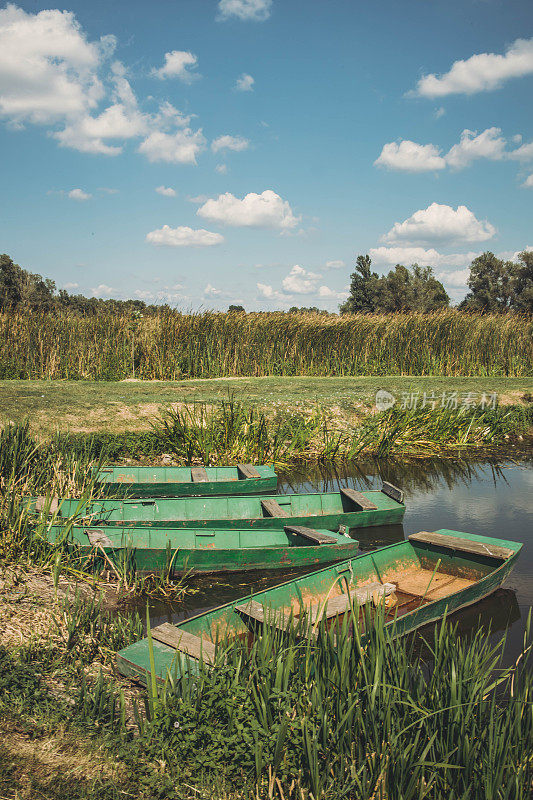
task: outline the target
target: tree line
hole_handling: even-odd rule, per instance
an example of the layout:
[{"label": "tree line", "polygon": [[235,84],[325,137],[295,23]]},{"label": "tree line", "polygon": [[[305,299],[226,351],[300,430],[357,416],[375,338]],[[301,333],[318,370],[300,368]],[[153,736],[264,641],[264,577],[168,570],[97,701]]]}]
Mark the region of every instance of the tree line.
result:
[{"label": "tree line", "polygon": [[[435,276],[432,267],[415,264],[410,267],[398,264],[385,275],[379,275],[371,270],[372,264],[369,255],[358,255],[351,278],[349,297],[339,308],[340,314],[357,313],[386,313],[410,311],[430,312],[449,307],[450,299],[443,285]],[[19,267],[7,254],[0,255],[0,311],[32,310],[46,312],[67,311],[84,315],[107,313],[154,314],[169,306],[148,305],[143,301],[90,298],[61,289],[57,291],[55,281]],[[527,250],[518,254],[516,261],[499,259],[493,252],[484,252],[472,261],[467,283],[469,291],[458,309],[476,312],[502,312],[533,313],[533,252]],[[288,313],[307,313],[328,314],[317,307],[302,307],[292,306]],[[227,311],[241,313],[245,311],[242,305],[231,305]]]}]

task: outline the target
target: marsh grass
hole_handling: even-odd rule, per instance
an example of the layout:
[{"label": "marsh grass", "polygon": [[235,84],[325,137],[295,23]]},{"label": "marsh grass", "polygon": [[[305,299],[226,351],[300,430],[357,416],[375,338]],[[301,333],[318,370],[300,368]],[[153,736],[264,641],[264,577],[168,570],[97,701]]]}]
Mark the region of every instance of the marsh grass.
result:
[{"label": "marsh grass", "polygon": [[0,379],[25,378],[120,380],[130,378],[169,380],[231,376],[302,375],[326,376],[383,375],[497,376],[528,376],[532,374],[533,320],[512,315],[472,315],[452,309],[433,314],[416,313],[339,316],[330,315],[270,313],[228,314],[211,312],[184,314],[169,310],[142,319],[132,328],[130,316],[102,315],[83,317],[66,314],[0,314]]}]

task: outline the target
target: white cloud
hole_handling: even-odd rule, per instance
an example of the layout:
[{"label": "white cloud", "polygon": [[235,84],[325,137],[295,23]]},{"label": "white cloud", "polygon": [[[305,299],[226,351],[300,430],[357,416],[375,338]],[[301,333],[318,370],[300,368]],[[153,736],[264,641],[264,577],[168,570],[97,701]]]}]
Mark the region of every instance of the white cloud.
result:
[{"label": "white cloud", "polygon": [[148,289],[136,289],[133,293],[136,298],[150,303],[174,303],[180,300],[187,299],[187,296],[181,293],[184,285],[178,284],[171,286],[164,286],[156,292]]},{"label": "white cloud", "polygon": [[11,4],[0,10],[0,113],[16,123],[32,122],[38,124],[48,124],[73,117],[94,108],[105,92],[97,73],[101,63],[115,47],[115,37],[102,37],[98,42],[89,42],[71,12],[55,10],[44,10],[36,14],[26,13],[23,9]]},{"label": "white cloud", "polygon": [[426,249],[422,247],[412,246],[383,246],[369,249],[369,255],[374,263],[383,265],[392,266],[400,263],[406,265],[417,263],[423,266],[429,265],[434,267],[455,266],[463,266],[470,263],[480,253],[471,251],[464,253],[455,253],[446,255],[442,254],[433,248]]},{"label": "white cloud", "polygon": [[531,39],[517,39],[507,50],[504,55],[489,53],[476,54],[465,60],[456,61],[448,72],[442,75],[431,74],[421,77],[413,94],[430,98],[440,97],[460,93],[468,95],[483,91],[488,91],[498,88],[507,80],[527,75],[533,73],[533,38]]},{"label": "white cloud", "polygon": [[533,160],[533,142],[522,145],[518,148],[510,152],[508,155],[509,158],[515,160],[523,161],[527,162],[528,161]]},{"label": "white cloud", "polygon": [[318,296],[323,299],[330,300],[343,300],[347,298],[350,292],[344,291],[336,291],[324,285],[321,285],[318,290]]},{"label": "white cloud", "polygon": [[284,200],[272,190],[265,190],[261,194],[249,193],[242,200],[229,193],[222,194],[216,199],[209,199],[197,211],[198,215],[209,220],[236,227],[247,227],[270,228],[285,230],[294,228],[301,218],[295,217],[288,202]]},{"label": "white cloud", "polygon": [[205,247],[217,245],[223,242],[224,238],[221,234],[208,231],[204,229],[192,229],[186,226],[180,226],[176,228],[172,228],[164,224],[162,228],[149,232],[146,236],[146,241],[152,244],[159,246],[186,247]]},{"label": "white cloud", "polygon": [[529,188],[533,188],[533,174],[530,174],[526,179],[522,185],[524,187]]},{"label": "white cloud", "polygon": [[470,268],[466,268],[461,270],[457,270],[450,272],[438,272],[436,276],[446,287],[462,288],[466,288],[468,279],[470,274]]},{"label": "white cloud", "polygon": [[476,159],[485,158],[492,160],[500,160],[504,157],[506,144],[506,140],[501,135],[501,129],[496,127],[492,127],[477,135],[475,131],[471,131],[467,129],[463,131],[460,138],[460,142],[452,147],[446,156],[446,163],[453,168],[458,169],[464,168]]},{"label": "white cloud", "polygon": [[434,113],[433,114],[434,118],[437,119],[441,118],[446,112],[445,108],[441,106],[441,107],[435,109]]},{"label": "white cloud", "polygon": [[139,146],[138,150],[147,157],[150,162],[178,163],[195,165],[197,156],[205,148],[205,139],[201,130],[193,131],[188,127],[169,134],[159,130],[151,133]]},{"label": "white cloud", "polygon": [[62,288],[66,289],[64,290],[69,290],[79,288],[79,284],[75,282],[68,282],[64,284]]},{"label": "white cloud", "polygon": [[227,174],[228,170],[228,168],[226,164],[217,164],[215,168],[216,172],[220,174]]},{"label": "white cloud", "polygon": [[234,88],[238,91],[248,92],[253,90],[254,85],[255,81],[253,77],[247,73],[243,73],[242,75],[237,78]]},{"label": "white cloud", "polygon": [[235,17],[243,21],[265,21],[270,16],[272,4],[272,0],[219,0],[218,7],[219,12],[218,19],[223,20],[233,17]]},{"label": "white cloud", "polygon": [[242,151],[248,148],[250,143],[245,137],[226,135],[222,135],[212,141],[211,146],[212,151],[216,153],[222,150]]},{"label": "white cloud", "polygon": [[79,188],[76,188],[69,191],[67,196],[71,199],[78,201],[86,201],[91,199],[92,195],[86,192]]},{"label": "white cloud", "polygon": [[283,289],[286,293],[303,294],[311,294],[315,292],[318,280],[322,277],[322,275],[307,271],[299,265],[295,265],[290,271],[288,275],[282,280],[282,285]]},{"label": "white cloud", "polygon": [[198,62],[197,56],[187,51],[179,51],[175,50],[170,52],[165,53],[165,63],[161,68],[152,70],[152,75],[160,79],[177,78],[189,84],[198,75],[189,71],[196,67]]},{"label": "white cloud", "polygon": [[257,283],[258,294],[262,298],[269,300],[273,300],[286,301],[287,299],[280,291],[274,290],[272,286],[260,283]]},{"label": "white cloud", "polygon": [[99,286],[91,289],[91,292],[94,297],[107,298],[114,294],[117,294],[118,290],[112,287],[108,286],[104,284],[100,284]]},{"label": "white cloud", "polygon": [[418,172],[439,170],[445,168],[446,164],[445,160],[440,154],[440,150],[434,144],[421,145],[409,140],[403,140],[399,143],[393,142],[385,144],[380,155],[373,165],[401,171]]},{"label": "white cloud", "polygon": [[[194,131],[188,126],[192,117],[183,115],[168,102],[162,104],[157,113],[147,113],[141,110],[126,75],[126,68],[118,61],[108,63],[116,44],[115,36],[105,36],[94,42],[89,41],[72,12],[47,9],[33,15],[11,4],[0,10],[0,117],[5,117],[12,126],[19,127],[26,123],[45,125],[60,145],[86,153],[116,156],[122,152],[124,143],[128,139],[145,137],[139,149],[152,161],[162,160],[172,163],[196,163],[196,155],[206,146],[201,130]],[[177,58],[170,58],[161,70],[178,71]],[[190,53],[180,60],[184,69]]]},{"label": "white cloud", "polygon": [[455,211],[451,206],[433,203],[425,209],[418,210],[410,217],[402,222],[396,222],[389,232],[382,237],[382,241],[389,244],[404,242],[411,244],[439,242],[475,242],[484,241],[495,236],[496,230],[492,224],[485,220],[480,222],[466,206],[460,204]]},{"label": "white cloud", "polygon": [[342,260],[332,260],[325,263],[325,269],[329,270],[330,269],[337,269],[344,268],[346,265],[344,261]]},{"label": "white cloud", "polygon": [[175,197],[177,193],[176,192],[173,188],[169,187],[166,187],[163,185],[156,187],[155,191],[158,193],[163,196],[170,197]]},{"label": "white cloud", "polygon": [[203,293],[205,297],[219,298],[222,297],[227,296],[227,293],[222,290],[215,287],[210,283],[207,283]]}]

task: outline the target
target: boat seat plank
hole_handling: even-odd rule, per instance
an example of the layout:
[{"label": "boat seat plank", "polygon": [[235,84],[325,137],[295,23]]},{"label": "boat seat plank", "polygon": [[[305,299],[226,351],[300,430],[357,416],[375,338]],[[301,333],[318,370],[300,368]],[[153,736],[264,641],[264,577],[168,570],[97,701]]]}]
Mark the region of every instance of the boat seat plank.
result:
[{"label": "boat seat plank", "polygon": [[192,467],[191,470],[191,479],[193,483],[201,483],[208,482],[208,478],[207,473],[204,467]]},{"label": "boat seat plank", "polygon": [[369,511],[367,510],[377,510],[377,506],[366,497],[363,493],[347,488],[341,488],[339,493],[355,504],[357,510]]},{"label": "boat seat plank", "polygon": [[237,467],[238,475],[240,479],[256,479],[261,477],[259,472],[255,468],[252,464],[238,464]]},{"label": "boat seat plank", "polygon": [[290,534],[295,534],[317,545],[326,544],[334,544],[338,543],[338,538],[326,534],[311,528],[300,526],[285,526],[284,529],[285,533]]},{"label": "boat seat plank", "polygon": [[323,603],[317,603],[311,606],[309,610],[311,621],[314,622],[322,616],[328,619],[338,615],[346,613],[350,609],[351,605],[356,603],[358,606],[362,606],[371,601],[376,593],[379,596],[387,596],[397,589],[394,583],[387,583],[383,584],[376,582],[360,588],[330,599],[325,607]]},{"label": "boat seat plank", "polygon": [[[46,496],[40,496],[36,498],[35,505],[35,511],[40,512],[44,510],[46,506]],[[56,495],[50,499],[50,504],[48,508],[49,513],[53,513],[58,510],[59,506],[59,499]]]},{"label": "boat seat plank", "polygon": [[150,630],[152,638],[181,652],[200,660],[201,657],[206,664],[213,664],[215,660],[215,644],[176,627],[169,623],[164,623]]},{"label": "boat seat plank", "polygon": [[112,542],[106,533],[101,530],[97,529],[86,529],[85,532],[89,540],[90,544],[96,547],[100,546],[101,547],[113,548]]},{"label": "boat seat plank", "polygon": [[262,499],[261,502],[261,506],[265,514],[270,517],[283,517],[287,516],[286,512],[284,511],[276,500],[272,499]]},{"label": "boat seat plank", "polygon": [[264,606],[260,603],[253,600],[247,602],[234,607],[237,612],[249,618],[262,623],[274,623],[276,628],[286,630],[291,623],[295,625],[296,621],[292,615],[283,611],[284,610]]},{"label": "boat seat plank", "polygon": [[389,497],[399,503],[403,503],[404,498],[404,494],[402,490],[392,484],[388,482],[384,482],[382,487],[381,492]]},{"label": "boat seat plank", "polygon": [[433,532],[421,531],[421,532],[410,535],[409,540],[414,543],[418,542],[447,548],[456,551],[465,552],[492,557],[505,560],[514,554],[514,551],[508,548],[492,544],[479,542],[468,539]]}]

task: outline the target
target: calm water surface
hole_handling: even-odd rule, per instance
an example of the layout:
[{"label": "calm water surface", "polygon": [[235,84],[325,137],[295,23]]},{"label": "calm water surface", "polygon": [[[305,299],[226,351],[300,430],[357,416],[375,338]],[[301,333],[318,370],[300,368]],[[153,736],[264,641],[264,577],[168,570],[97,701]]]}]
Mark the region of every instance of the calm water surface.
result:
[{"label": "calm water surface", "polygon": [[[359,462],[342,471],[312,468],[295,470],[279,477],[278,492],[283,494],[334,491],[343,486],[359,489],[379,489],[384,479],[404,489],[406,509],[403,525],[364,528],[352,535],[359,540],[361,550],[366,551],[397,542],[418,531],[445,528],[523,542],[524,547],[514,570],[503,589],[476,605],[457,613],[453,619],[465,633],[477,626],[479,620],[497,636],[507,629],[506,661],[514,661],[520,652],[527,615],[533,601],[533,457],[518,460],[473,462],[434,460],[413,463],[386,461]],[[166,621],[175,622],[234,599],[289,579],[293,575],[303,574],[301,570],[263,573],[237,573],[193,579],[193,591],[179,609],[166,604],[154,603],[151,608],[152,625]]]}]

